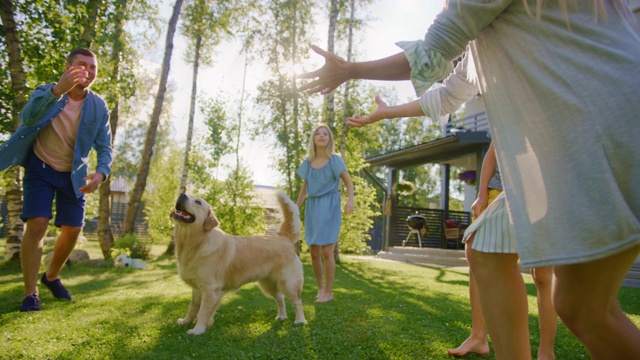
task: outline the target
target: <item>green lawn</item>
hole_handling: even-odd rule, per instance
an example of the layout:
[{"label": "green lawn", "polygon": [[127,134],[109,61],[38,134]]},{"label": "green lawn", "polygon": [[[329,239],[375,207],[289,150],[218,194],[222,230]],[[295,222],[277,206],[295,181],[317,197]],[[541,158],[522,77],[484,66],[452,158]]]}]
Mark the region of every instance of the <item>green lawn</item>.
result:
[{"label": "green lawn", "polygon": [[[201,336],[187,335],[188,326],[177,325],[176,320],[184,316],[190,299],[190,289],[178,277],[174,259],[157,257],[165,248],[155,246],[152,253],[155,257],[144,270],[118,269],[109,264],[101,266],[77,265],[63,269],[63,281],[74,297],[74,303],[54,299],[47,289],[41,289],[43,312],[20,313],[22,278],[17,266],[4,263],[0,268],[0,358],[13,359],[29,358],[40,359],[447,359],[446,350],[456,346],[467,337],[470,329],[470,317],[467,291],[468,273],[465,269],[441,269],[377,260],[373,258],[344,257],[336,271],[335,300],[329,303],[314,304],[316,288],[308,256],[303,256],[306,278],[303,299],[307,325],[293,325],[293,307],[287,301],[288,319],[282,322],[274,320],[276,313],[275,302],[263,296],[256,285],[248,285],[225,298],[212,326]],[[557,359],[589,359],[586,351],[564,326],[560,324],[556,344]],[[636,324],[640,326],[640,289],[624,287],[619,297],[623,307]],[[525,276],[529,293],[530,322],[532,348],[536,351],[538,340],[535,289],[529,276]],[[100,258],[96,243],[78,246],[91,252],[93,258]],[[469,355],[466,359],[482,359],[493,358],[492,352],[489,357]]]}]

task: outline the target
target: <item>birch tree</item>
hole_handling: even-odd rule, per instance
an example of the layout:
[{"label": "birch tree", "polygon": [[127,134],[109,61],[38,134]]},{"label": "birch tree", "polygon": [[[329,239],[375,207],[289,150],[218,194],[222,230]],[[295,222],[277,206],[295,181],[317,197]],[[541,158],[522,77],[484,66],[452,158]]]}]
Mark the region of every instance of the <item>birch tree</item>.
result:
[{"label": "birch tree", "polygon": [[[9,61],[8,61],[11,77],[11,94],[13,98],[11,106],[11,127],[14,132],[20,125],[19,113],[26,103],[26,94],[27,90],[26,77],[22,60],[22,52],[15,19],[15,9],[11,0],[5,0],[2,5],[2,20],[5,42]],[[4,259],[19,260],[23,228],[23,223],[20,218],[22,195],[21,181],[22,177],[22,169],[18,166],[13,166],[4,174],[5,184],[5,197],[8,207],[8,227],[5,232],[7,238]]]},{"label": "birch tree", "polygon": [[313,123],[318,122],[315,113],[311,108],[308,99],[297,92],[294,75],[298,69],[297,65],[307,56],[306,46],[309,42],[307,32],[313,25],[312,11],[315,3],[305,0],[295,1],[273,1],[269,3],[263,17],[265,25],[258,41],[261,45],[260,54],[269,66],[271,78],[259,86],[258,102],[264,106],[266,115],[258,125],[259,132],[269,131],[277,138],[273,147],[276,152],[276,168],[284,175],[286,191],[290,194],[297,194],[302,182],[294,173],[306,154],[306,142]]},{"label": "birch tree", "polygon": [[[0,99],[5,104],[10,103],[10,106],[0,106],[8,111],[11,122],[1,124],[4,133],[13,133],[20,126],[19,114],[27,101],[27,95],[33,86],[46,82],[56,81],[65,69],[61,66],[69,50],[78,45],[74,40],[80,38],[74,29],[85,28],[87,42],[95,33],[95,18],[92,24],[83,14],[89,12],[96,15],[101,1],[85,4],[81,2],[71,1],[63,6],[56,6],[49,1],[34,3],[15,2],[6,0],[2,3],[2,24],[4,43],[9,67],[11,90]],[[3,174],[5,182],[5,196],[8,208],[7,245],[5,249],[5,259],[19,259],[19,251],[23,230],[23,223],[19,216],[22,211],[22,191],[21,187],[22,169],[14,165]],[[70,8],[89,10],[74,13]],[[58,30],[65,27],[70,27],[64,31]],[[24,72],[27,67],[30,73]]]},{"label": "birch tree", "polygon": [[125,218],[124,233],[129,234],[134,233],[136,216],[141,205],[141,200],[146,184],[158,126],[165,96],[174,43],[173,43],[180,12],[184,0],[176,0],[168,26],[165,42],[165,49],[162,66],[160,81],[152,114],[148,129],[139,169],[134,187],[131,193]]},{"label": "birch tree", "polygon": [[188,177],[188,161],[192,140],[197,94],[198,72],[200,65],[207,66],[212,64],[214,48],[223,40],[231,36],[231,17],[236,10],[235,2],[228,1],[195,0],[186,5],[183,16],[185,20],[181,29],[188,40],[188,48],[185,60],[193,65],[192,86],[188,127],[180,184],[180,191],[184,193],[186,189]]}]

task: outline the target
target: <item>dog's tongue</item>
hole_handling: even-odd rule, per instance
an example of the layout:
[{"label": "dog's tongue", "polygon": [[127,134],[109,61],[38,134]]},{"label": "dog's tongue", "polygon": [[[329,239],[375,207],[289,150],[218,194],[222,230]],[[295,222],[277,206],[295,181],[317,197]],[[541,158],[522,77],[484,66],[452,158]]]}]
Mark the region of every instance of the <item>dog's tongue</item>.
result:
[{"label": "dog's tongue", "polygon": [[169,217],[172,218],[174,216],[175,212],[176,211],[171,211]]}]

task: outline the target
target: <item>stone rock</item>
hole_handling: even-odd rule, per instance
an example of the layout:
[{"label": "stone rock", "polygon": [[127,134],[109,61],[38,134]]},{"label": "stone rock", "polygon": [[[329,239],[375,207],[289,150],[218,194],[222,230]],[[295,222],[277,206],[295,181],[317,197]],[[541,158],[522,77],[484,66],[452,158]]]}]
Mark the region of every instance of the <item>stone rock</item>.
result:
[{"label": "stone rock", "polygon": [[[79,249],[74,249],[70,255],[69,260],[72,264],[76,264],[81,263],[90,262],[90,257],[87,251]],[[51,261],[53,254],[53,252],[49,252],[45,257],[44,262],[47,267],[48,267]]]},{"label": "stone rock", "polygon": [[[49,236],[50,237],[44,237],[43,241],[45,245],[52,245],[54,244],[58,237],[57,236],[53,237]],[[80,235],[77,240],[77,244],[85,244],[89,241],[88,240],[85,235]]]}]

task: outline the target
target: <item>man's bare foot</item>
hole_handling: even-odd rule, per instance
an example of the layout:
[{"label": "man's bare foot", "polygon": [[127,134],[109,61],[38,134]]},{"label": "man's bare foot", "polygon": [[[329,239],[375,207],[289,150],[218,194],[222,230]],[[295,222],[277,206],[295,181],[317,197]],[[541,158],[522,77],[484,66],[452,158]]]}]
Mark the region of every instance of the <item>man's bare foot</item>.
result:
[{"label": "man's bare foot", "polygon": [[480,339],[475,337],[471,336],[465,340],[459,347],[455,349],[451,349],[447,351],[448,354],[453,356],[460,357],[464,356],[470,353],[484,355],[488,354],[490,350],[486,337]]},{"label": "man's bare foot", "polygon": [[333,296],[332,293],[328,293],[330,294],[324,294],[318,298],[317,298],[316,302],[321,303],[323,303],[328,302],[333,300]]}]

